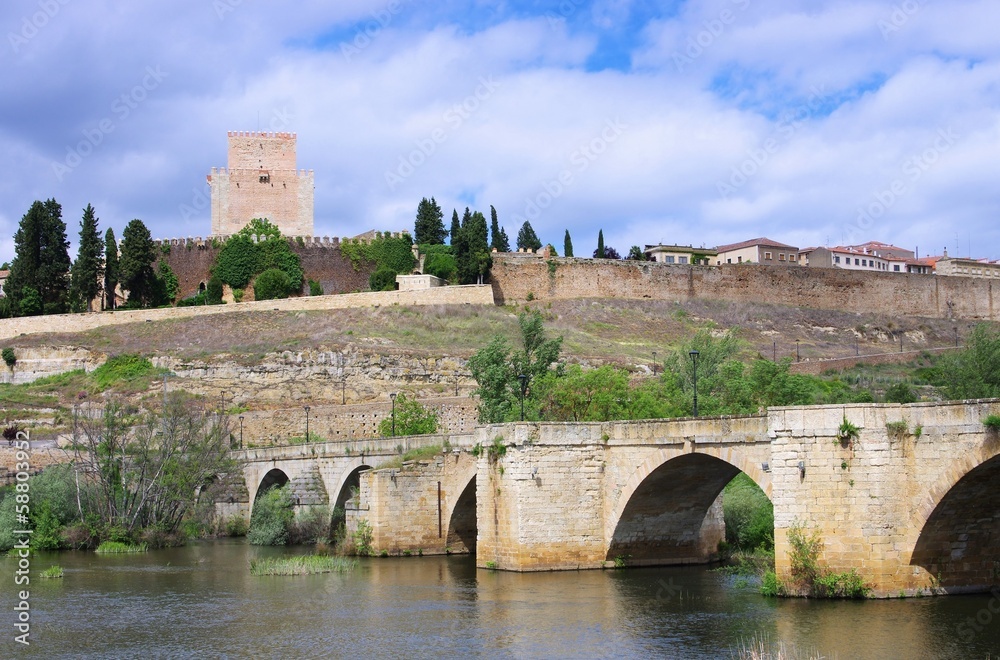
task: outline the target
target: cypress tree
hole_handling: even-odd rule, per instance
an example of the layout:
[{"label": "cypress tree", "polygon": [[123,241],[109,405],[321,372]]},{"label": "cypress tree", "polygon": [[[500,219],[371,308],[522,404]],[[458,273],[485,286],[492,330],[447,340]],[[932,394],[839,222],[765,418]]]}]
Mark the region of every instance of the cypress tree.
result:
[{"label": "cypress tree", "polygon": [[35,201],[22,219],[15,237],[15,256],[5,288],[10,299],[10,310],[16,315],[20,315],[22,297],[30,290],[31,306],[23,313],[61,313],[66,311],[69,285],[70,261],[68,251],[69,242],[66,237],[66,226],[61,217],[61,207],[53,198],[44,202]]},{"label": "cypress tree", "polygon": [[140,219],[133,219],[126,227],[123,233],[119,270],[122,287],[129,291],[127,303],[129,307],[147,307],[153,304],[156,291],[156,275],[152,264],[156,261],[156,251],[149,230]]},{"label": "cypress tree", "polygon": [[442,211],[433,196],[430,200],[423,198],[418,205],[414,229],[414,236],[416,244],[443,244],[449,233],[444,228]]},{"label": "cypress tree", "polygon": [[599,232],[598,243],[597,248],[594,254],[594,258],[605,258],[605,248],[604,241],[603,232],[602,228]]},{"label": "cypress tree", "polygon": [[80,228],[80,240],[77,257],[71,269],[71,296],[75,311],[93,311],[93,299],[101,292],[104,273],[103,257],[104,244],[98,231],[98,222],[93,206],[88,204],[83,213]]},{"label": "cypress tree", "polygon": [[453,209],[453,213],[450,231],[450,245],[455,246],[461,232],[461,227],[459,221],[459,217],[457,213],[457,210]]},{"label": "cypress tree", "polygon": [[491,205],[491,240],[490,247],[497,250],[497,252],[510,252],[509,240],[504,229],[499,226],[497,215],[495,208]]},{"label": "cypress tree", "polygon": [[520,249],[537,251],[542,248],[542,244],[528,221],[525,221],[519,231],[517,239],[517,247]]},{"label": "cypress tree", "polygon": [[464,284],[482,283],[483,279],[487,276],[491,263],[491,259],[488,241],[488,231],[485,216],[480,212],[469,213],[467,208],[466,213],[467,220],[462,225],[460,245],[462,249],[462,255],[457,258],[460,282]]},{"label": "cypress tree", "polygon": [[104,308],[107,310],[113,310],[116,306],[116,291],[119,281],[119,253],[115,235],[111,227],[105,232],[105,256],[104,279],[104,291],[105,301]]},{"label": "cypress tree", "polygon": [[565,232],[564,241],[564,257],[574,257],[572,242],[568,228]]}]

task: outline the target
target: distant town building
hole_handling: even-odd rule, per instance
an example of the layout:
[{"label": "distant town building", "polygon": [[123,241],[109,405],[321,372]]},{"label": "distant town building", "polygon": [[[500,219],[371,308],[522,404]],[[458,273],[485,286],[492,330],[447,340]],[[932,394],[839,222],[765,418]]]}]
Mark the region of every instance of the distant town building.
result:
[{"label": "distant town building", "polygon": [[694,248],[690,246],[664,245],[646,245],[644,252],[650,260],[658,263],[675,264],[710,265],[711,261],[718,254],[716,250],[707,248]]},{"label": "distant town building", "polygon": [[1000,262],[986,259],[956,258],[949,257],[946,250],[943,256],[936,259],[936,273],[945,276],[960,276],[984,278],[1000,278]]},{"label": "distant town building", "polygon": [[836,268],[855,270],[928,274],[933,273],[933,264],[915,257],[914,251],[875,241],[859,245],[847,246],[805,248],[799,251],[798,262],[802,266]]},{"label": "distant town building", "polygon": [[10,270],[0,270],[0,297],[5,297],[4,286],[10,274]]},{"label": "distant town building", "polygon": [[714,249],[717,251],[716,264],[756,263],[766,265],[776,265],[791,266],[798,265],[798,248],[793,246],[781,243],[765,237],[761,237],[737,243],[719,246]]},{"label": "distant town building", "polygon": [[248,132],[228,132],[228,168],[213,168],[207,179],[211,189],[211,222],[212,236],[229,235],[237,232],[255,218],[266,218],[286,236],[312,236],[314,229],[314,175],[312,170],[298,170],[296,159],[296,135],[291,133]]}]

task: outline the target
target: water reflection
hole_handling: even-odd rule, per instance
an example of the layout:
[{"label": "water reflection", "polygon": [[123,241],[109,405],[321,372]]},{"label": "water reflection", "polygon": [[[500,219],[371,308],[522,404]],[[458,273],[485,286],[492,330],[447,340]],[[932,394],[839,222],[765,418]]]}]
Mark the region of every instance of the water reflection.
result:
[{"label": "water reflection", "polygon": [[[801,651],[814,651],[829,657],[983,657],[1000,649],[1000,616],[988,613],[990,595],[866,602],[828,602],[763,599],[752,590],[735,588],[732,579],[701,567],[520,574],[477,570],[469,556],[363,560],[354,573],[301,577],[252,577],[247,569],[250,557],[290,551],[253,547],[233,540],[135,555],[115,556],[75,553],[37,557],[33,566],[37,571],[56,561],[66,569],[63,581],[32,580],[32,655],[51,657],[222,656],[237,657],[415,657],[448,656],[489,657],[719,657],[757,634],[784,641]],[[15,650],[9,633],[0,646],[1,657],[12,657]],[[0,592],[4,613],[13,609],[11,589]],[[978,614],[984,623],[977,631],[964,623]],[[10,559],[0,569],[9,574]]]}]

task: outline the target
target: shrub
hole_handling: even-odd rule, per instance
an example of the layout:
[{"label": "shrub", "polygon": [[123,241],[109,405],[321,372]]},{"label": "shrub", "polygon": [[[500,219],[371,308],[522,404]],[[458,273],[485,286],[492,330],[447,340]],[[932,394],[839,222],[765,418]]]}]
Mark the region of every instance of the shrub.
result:
[{"label": "shrub", "polygon": [[357,528],[353,535],[354,547],[354,553],[360,556],[373,556],[373,531],[371,526],[367,519],[359,519]]},{"label": "shrub", "polygon": [[891,422],[886,423],[887,434],[893,439],[900,440],[906,437],[909,433],[908,424],[904,419],[899,421]]},{"label": "shrub", "polygon": [[319,282],[310,279],[308,281],[310,296],[319,296],[324,295],[323,288]]},{"label": "shrub", "polygon": [[102,365],[93,371],[91,375],[98,388],[102,390],[107,389],[119,382],[133,380],[150,374],[154,369],[152,364],[149,360],[138,355],[130,354],[122,354],[109,359]]},{"label": "shrub", "polygon": [[63,568],[57,565],[54,565],[44,570],[39,573],[39,577],[47,579],[56,579],[64,577],[64,572]]},{"label": "shrub", "polygon": [[764,574],[761,585],[761,594],[765,596],[775,597],[780,596],[784,596],[786,593],[785,587],[777,577],[776,573],[773,571],[769,571]]},{"label": "shrub", "polygon": [[906,383],[899,382],[892,385],[887,388],[885,394],[885,401],[891,403],[906,404],[916,402],[918,397],[914,390]]},{"label": "shrub", "polygon": [[293,527],[290,533],[290,544],[314,544],[329,537],[330,512],[328,508],[323,506],[300,509],[295,519]]},{"label": "shrub", "polygon": [[254,545],[287,545],[290,531],[294,522],[294,515],[291,498],[287,486],[272,488],[258,496],[254,504],[247,537],[249,542]]},{"label": "shrub", "polygon": [[223,300],[223,282],[217,275],[213,274],[210,278],[206,286],[205,297],[209,305],[215,305],[222,304]]},{"label": "shrub", "polygon": [[437,412],[433,409],[427,408],[414,399],[407,397],[405,393],[400,393],[395,401],[395,423],[392,416],[385,417],[379,422],[378,431],[381,436],[388,437],[392,435],[394,426],[396,435],[411,435],[432,434],[437,432],[439,419]]},{"label": "shrub", "polygon": [[1000,415],[992,414],[983,419],[983,425],[989,430],[995,432],[1000,431]]},{"label": "shrub", "polygon": [[258,275],[254,282],[254,290],[255,300],[267,300],[288,298],[290,287],[289,277],[282,270],[275,268],[271,268]]},{"label": "shrub", "polygon": [[741,473],[726,486],[723,498],[723,507],[726,530],[726,540],[731,546],[743,550],[753,550],[758,548],[773,549],[774,545],[773,533],[774,527],[773,505],[761,489],[746,475]]},{"label": "shrub", "polygon": [[62,526],[53,511],[50,502],[41,499],[41,504],[35,508],[31,515],[33,528],[33,532],[30,543],[33,550],[48,551],[60,550],[63,546],[63,538],[61,532]]},{"label": "shrub", "polygon": [[234,514],[225,523],[224,532],[226,536],[233,537],[241,537],[247,535],[249,527],[247,521],[242,515]]},{"label": "shrub", "polygon": [[814,594],[821,597],[834,598],[844,598],[861,599],[869,596],[871,589],[854,568],[849,571],[841,573],[827,573],[817,577],[813,587]]},{"label": "shrub", "polygon": [[380,267],[369,277],[369,286],[372,291],[390,291],[395,289],[396,279],[396,272],[389,268],[384,267]]},{"label": "shrub", "polygon": [[0,353],[4,361],[9,368],[13,369],[16,363],[16,357],[13,348],[9,347],[5,347]]}]

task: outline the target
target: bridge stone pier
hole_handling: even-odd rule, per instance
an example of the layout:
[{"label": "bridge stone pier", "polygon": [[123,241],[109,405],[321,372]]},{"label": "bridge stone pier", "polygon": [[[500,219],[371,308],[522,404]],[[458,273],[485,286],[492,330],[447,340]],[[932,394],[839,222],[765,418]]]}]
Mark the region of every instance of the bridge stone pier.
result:
[{"label": "bridge stone pier", "polygon": [[[475,552],[477,566],[516,571],[533,571],[599,568],[621,561],[633,566],[709,562],[717,558],[719,542],[724,539],[721,495],[726,484],[741,471],[755,481],[774,503],[776,570],[780,579],[791,583],[788,532],[796,524],[818,532],[823,542],[819,565],[835,573],[855,569],[879,596],[986,591],[1000,582],[1000,435],[982,424],[987,415],[1000,414],[1000,399],[946,403],[862,404],[772,408],[759,416],[587,423],[518,423],[478,427],[473,435],[412,437],[243,451],[247,504],[270,485],[289,482],[300,506],[346,504],[349,493],[358,492],[348,511],[348,528],[363,518],[372,526],[375,552],[408,553]],[[400,453],[402,449],[443,444],[451,449],[431,459],[375,470]],[[841,438],[844,419],[859,429],[856,437]]]}]

